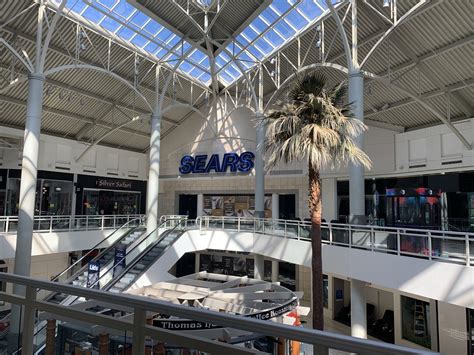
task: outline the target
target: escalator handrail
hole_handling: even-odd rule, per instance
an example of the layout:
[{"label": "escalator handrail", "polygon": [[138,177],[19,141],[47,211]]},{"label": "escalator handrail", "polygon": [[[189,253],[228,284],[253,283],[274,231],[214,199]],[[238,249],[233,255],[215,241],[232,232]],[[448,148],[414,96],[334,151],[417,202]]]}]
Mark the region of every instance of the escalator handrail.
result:
[{"label": "escalator handrail", "polygon": [[[174,218],[181,220],[178,224],[171,229],[164,231],[162,235],[158,236],[157,240],[144,249],[141,253],[137,255],[132,262],[128,265],[116,276],[111,279],[102,289],[107,290],[109,289],[119,280],[132,268],[152,249],[164,239],[167,235],[171,233],[188,220],[184,218]],[[115,268],[119,266],[121,261],[127,257],[123,257],[118,263],[108,270],[106,274],[102,275],[91,287],[93,287],[100,282],[101,278],[105,276],[108,273],[112,271],[112,274]],[[161,223],[160,226],[168,222],[169,219]],[[159,229],[159,227],[149,234],[150,235]],[[186,224],[183,225],[186,226]]]},{"label": "escalator handrail", "polygon": [[[74,263],[57,275],[50,281],[54,282],[57,281],[60,277],[66,273],[74,267],[80,262],[81,262],[93,252],[98,246],[106,241],[113,236],[113,235],[127,226],[131,223],[138,221],[143,219],[141,218],[134,218],[118,228],[105,238],[100,241],[95,245],[84,255]],[[92,260],[96,260],[111,248],[115,243],[110,246],[102,253],[101,253],[92,259]],[[136,227],[132,229],[134,230],[140,226],[136,226]],[[122,239],[121,237],[119,240]]]}]

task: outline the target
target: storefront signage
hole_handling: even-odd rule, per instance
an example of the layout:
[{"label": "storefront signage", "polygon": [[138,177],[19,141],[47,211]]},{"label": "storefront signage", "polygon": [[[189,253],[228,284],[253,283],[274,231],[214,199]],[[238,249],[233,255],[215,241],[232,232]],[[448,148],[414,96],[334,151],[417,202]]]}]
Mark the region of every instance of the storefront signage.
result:
[{"label": "storefront signage", "polygon": [[98,262],[91,261],[88,265],[87,286],[89,288],[99,288],[99,283],[100,267],[100,263]]},{"label": "storefront signage", "polygon": [[187,155],[183,156],[180,163],[179,172],[182,174],[188,174],[193,173],[195,174],[217,172],[215,173],[224,173],[230,170],[230,172],[248,172],[252,170],[254,166],[254,161],[255,155],[251,152],[245,152],[239,155],[235,153],[228,153],[224,154],[221,162],[218,154],[212,154],[208,160],[208,155],[197,155],[194,157]]},{"label": "storefront signage", "polygon": [[128,190],[132,189],[132,183],[128,181],[120,180],[99,179],[97,179],[96,182],[96,187],[100,188],[113,189],[128,189]]},{"label": "storefront signage", "polygon": [[[188,320],[172,319],[154,319],[153,324],[154,326],[170,330],[188,330],[211,329],[222,328],[222,326],[215,325],[210,323],[200,322]],[[293,299],[286,303],[272,309],[248,315],[245,315],[245,317],[258,319],[262,320],[266,320],[280,316],[285,314],[296,308],[298,305],[297,299]]]}]

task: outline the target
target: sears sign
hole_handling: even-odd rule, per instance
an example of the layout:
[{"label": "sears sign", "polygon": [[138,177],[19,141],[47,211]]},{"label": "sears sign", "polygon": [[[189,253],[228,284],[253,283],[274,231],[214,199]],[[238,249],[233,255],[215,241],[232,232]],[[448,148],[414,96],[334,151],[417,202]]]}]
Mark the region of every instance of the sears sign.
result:
[{"label": "sears sign", "polygon": [[213,172],[220,173],[224,173],[228,171],[233,172],[248,172],[252,170],[254,166],[254,161],[255,155],[251,152],[245,152],[239,155],[235,153],[228,153],[224,154],[221,162],[218,154],[212,154],[208,160],[208,155],[197,155],[194,157],[187,155],[182,157],[180,164],[179,171],[181,174],[200,173],[208,173]]}]

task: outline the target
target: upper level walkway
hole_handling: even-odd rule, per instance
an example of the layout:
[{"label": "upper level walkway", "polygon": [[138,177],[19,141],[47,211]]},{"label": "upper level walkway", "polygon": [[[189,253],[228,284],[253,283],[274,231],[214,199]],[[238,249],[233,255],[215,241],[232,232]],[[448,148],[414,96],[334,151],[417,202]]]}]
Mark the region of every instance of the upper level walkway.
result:
[{"label": "upper level walkway", "polygon": [[[322,244],[323,271],[340,277],[353,278],[384,287],[398,290],[465,307],[474,307],[474,233],[463,233],[446,231],[339,224],[322,224]],[[311,226],[309,222],[281,220],[228,217],[213,217],[205,216],[188,222],[187,231],[178,238],[157,261],[136,283],[137,287],[162,281],[170,275],[166,272],[186,253],[213,249],[258,254],[274,259],[308,267],[311,265]],[[33,255],[89,249],[112,233],[120,224],[128,221],[127,226],[143,224],[144,216],[114,216],[40,217],[36,219],[33,246]],[[15,222],[15,217],[4,217],[4,233],[0,232],[0,258],[13,258],[16,243]]]}]

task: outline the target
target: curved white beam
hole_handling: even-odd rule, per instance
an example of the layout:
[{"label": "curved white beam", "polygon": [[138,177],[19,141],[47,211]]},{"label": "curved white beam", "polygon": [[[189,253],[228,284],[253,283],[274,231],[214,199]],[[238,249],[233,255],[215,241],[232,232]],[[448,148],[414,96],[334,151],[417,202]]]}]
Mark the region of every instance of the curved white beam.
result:
[{"label": "curved white beam", "polygon": [[264,108],[263,112],[267,112],[268,108],[269,108],[273,101],[286,87],[289,83],[293,82],[294,79],[298,74],[313,70],[322,67],[331,68],[340,71],[345,74],[349,74],[349,70],[345,67],[335,63],[326,62],[322,63],[316,63],[305,66],[300,68],[294,73],[289,76],[272,95],[267,103]]},{"label": "curved white beam", "polygon": [[405,22],[417,11],[426,4],[431,2],[431,0],[422,0],[408,11],[392,26],[384,33],[370,50],[361,63],[360,67],[361,69],[365,65],[372,55],[376,50],[399,26]]},{"label": "curved white beam", "polygon": [[57,10],[49,27],[47,35],[44,43],[42,49],[41,57],[39,63],[35,63],[38,67],[36,68],[39,73],[43,73],[47,53],[51,39],[57,23],[59,19],[62,15],[63,10],[67,2],[67,0],[62,0],[62,1]]},{"label": "curved white beam", "polygon": [[[352,59],[351,50],[347,36],[341,21],[337,12],[332,4],[331,0],[326,0],[326,3],[330,11],[333,15],[334,18],[343,43],[344,50],[345,56],[346,54],[347,68],[348,68],[352,71],[353,68],[352,65],[353,64]],[[350,3],[349,6],[351,6]]]},{"label": "curved white beam", "polygon": [[58,67],[52,68],[44,72],[45,77],[62,71],[78,69],[83,69],[102,72],[123,83],[138,95],[144,102],[147,105],[151,112],[153,112],[152,107],[144,95],[134,87],[131,83],[120,76],[114,73],[109,71],[104,68],[86,64],[71,64],[69,65],[63,65]]},{"label": "curved white beam", "polygon": [[23,65],[27,69],[29,73],[33,73],[34,69],[15,49],[3,38],[0,38],[0,44],[3,44]]}]

